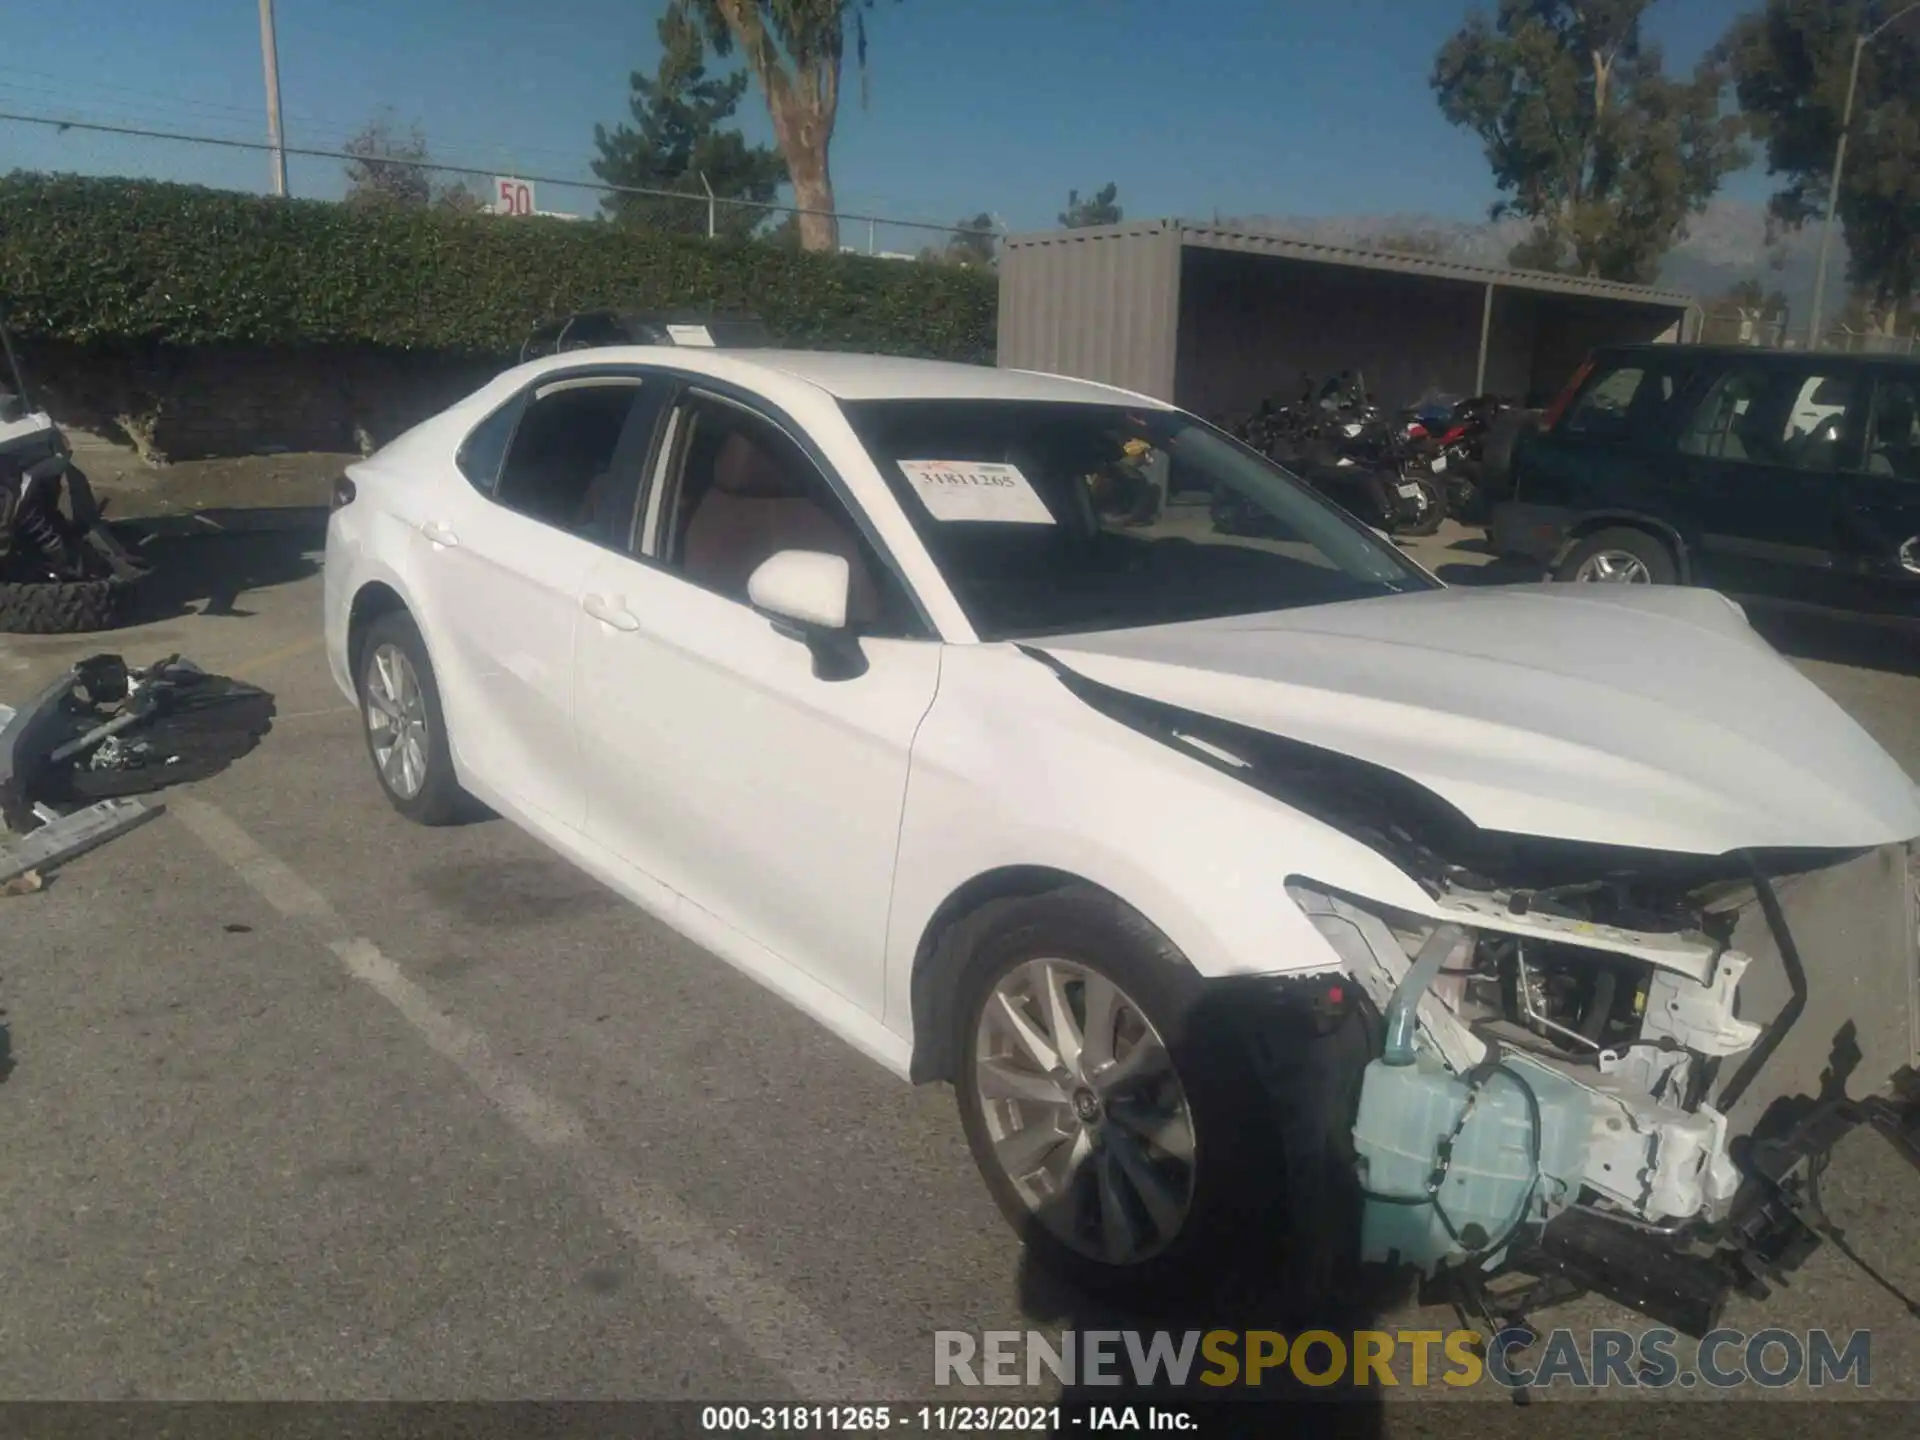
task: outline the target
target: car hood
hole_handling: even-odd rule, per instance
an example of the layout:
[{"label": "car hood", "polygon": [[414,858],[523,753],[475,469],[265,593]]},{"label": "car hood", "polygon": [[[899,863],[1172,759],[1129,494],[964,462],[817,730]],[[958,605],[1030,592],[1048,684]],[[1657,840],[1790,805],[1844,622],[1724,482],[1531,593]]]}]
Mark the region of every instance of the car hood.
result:
[{"label": "car hood", "polygon": [[1107,686],[1370,761],[1425,785],[1485,829],[1665,851],[1716,855],[1740,848],[1848,848],[1906,841],[1920,835],[1920,789],[1869,735],[1750,628],[1739,609],[1714,592],[1688,588],[1536,586],[1443,590],[1220,620],[1050,638],[1035,645],[1070,669]]}]

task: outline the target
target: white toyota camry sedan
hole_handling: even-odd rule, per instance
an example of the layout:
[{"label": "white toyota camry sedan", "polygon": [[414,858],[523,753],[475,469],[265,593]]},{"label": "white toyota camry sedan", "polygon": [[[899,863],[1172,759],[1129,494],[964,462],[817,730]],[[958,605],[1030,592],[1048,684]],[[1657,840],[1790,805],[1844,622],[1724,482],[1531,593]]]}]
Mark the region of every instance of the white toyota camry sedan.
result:
[{"label": "white toyota camry sedan", "polygon": [[[403,816],[431,825],[492,809],[910,1081],[949,1081],[985,1184],[1038,1257],[1088,1283],[1148,1295],[1270,1259],[1278,1284],[1325,1285],[1360,1261],[1408,1266],[1469,1287],[1511,1269],[1608,1294],[1697,1329],[1732,1285],[1752,1290],[1812,1248],[1804,1182],[1866,1097],[1893,1095],[1915,1055],[1920,953],[1914,882],[1920,794],[1902,768],[1708,590],[1644,586],[1450,588],[1285,472],[1190,414],[1135,393],[1043,374],[855,355],[657,345],[572,351],[517,367],[350,469],[338,484],[326,551],[326,642],[335,679],[361,710],[374,776]],[[1235,500],[1234,535],[1211,527],[1213,497]]]}]

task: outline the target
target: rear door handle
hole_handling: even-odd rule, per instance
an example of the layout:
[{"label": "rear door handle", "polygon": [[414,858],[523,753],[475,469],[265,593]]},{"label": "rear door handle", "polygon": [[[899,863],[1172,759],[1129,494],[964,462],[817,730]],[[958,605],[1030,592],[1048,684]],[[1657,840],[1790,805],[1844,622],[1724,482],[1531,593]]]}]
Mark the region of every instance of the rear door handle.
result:
[{"label": "rear door handle", "polygon": [[421,534],[432,543],[444,547],[456,547],[459,543],[457,535],[450,526],[440,521],[428,521],[421,526]]},{"label": "rear door handle", "polygon": [[600,596],[588,594],[582,598],[581,605],[584,611],[593,618],[623,632],[634,632],[640,628],[640,621],[619,601],[610,601]]}]

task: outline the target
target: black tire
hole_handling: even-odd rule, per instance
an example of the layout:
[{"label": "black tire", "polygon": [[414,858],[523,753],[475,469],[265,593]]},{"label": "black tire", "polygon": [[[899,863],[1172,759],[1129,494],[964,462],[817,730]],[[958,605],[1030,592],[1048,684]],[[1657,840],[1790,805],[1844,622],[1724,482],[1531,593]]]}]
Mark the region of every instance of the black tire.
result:
[{"label": "black tire", "polygon": [[[1395,503],[1395,518],[1390,528],[1391,534],[1419,537],[1436,534],[1447,516],[1447,501],[1445,491],[1437,479],[1427,474],[1409,473],[1384,481]],[[1416,517],[1405,517],[1399,512],[1403,500],[1395,486],[1412,483],[1422,490],[1420,511]]]},{"label": "black tire", "polygon": [[1668,585],[1678,583],[1679,567],[1676,556],[1667,543],[1649,532],[1632,527],[1612,527],[1595,532],[1582,538],[1554,569],[1553,579],[1562,582],[1574,582],[1582,565],[1603,551],[1631,555],[1646,567],[1650,583]]},{"label": "black tire", "polygon": [[[1250,1054],[1232,1030],[1242,1006],[1229,1002],[1231,982],[1203,981],[1168,940],[1137,914],[1102,891],[1076,887],[988,906],[960,926],[946,950],[962,967],[954,1010],[955,1085],[960,1115],[974,1159],[991,1194],[1036,1261],[1090,1293],[1148,1309],[1212,1294],[1228,1276],[1275,1275],[1285,1256],[1286,1165],[1280,1129]],[[1170,1239],[1153,1229],[1161,1247],[1132,1264],[1112,1264],[1066,1242],[1027,1203],[999,1160],[977,1084],[979,1023],[998,983],[1025,962],[1056,958],[1113,983],[1163,1039],[1187,1101],[1193,1144],[1192,1169],[1162,1155],[1157,1161],[1191,1186],[1184,1221]]]},{"label": "black tire", "polygon": [[[361,728],[375,776],[388,800],[403,817],[422,826],[440,826],[461,823],[476,813],[477,805],[459,784],[452,761],[448,731],[434,673],[418,628],[405,611],[393,611],[375,620],[364,635],[356,661],[356,691],[360,700]],[[425,777],[417,793],[408,796],[396,791],[383,771],[375,751],[373,733],[367,717],[369,706],[369,677],[380,649],[389,644],[404,654],[418,682],[427,725]]]},{"label": "black tire", "polygon": [[80,581],[0,582],[0,632],[19,634],[80,634],[114,629],[124,622],[131,602],[134,583],[117,578]]}]

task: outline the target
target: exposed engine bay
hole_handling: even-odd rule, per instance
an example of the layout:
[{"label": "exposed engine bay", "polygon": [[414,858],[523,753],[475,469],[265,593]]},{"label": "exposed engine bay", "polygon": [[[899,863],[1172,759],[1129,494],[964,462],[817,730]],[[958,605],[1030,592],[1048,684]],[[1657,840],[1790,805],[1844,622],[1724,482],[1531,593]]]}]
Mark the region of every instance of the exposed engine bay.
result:
[{"label": "exposed engine bay", "polygon": [[1817,1175],[1837,1139],[1857,1123],[1873,1123],[1920,1166],[1920,1130],[1906,1085],[1920,1051],[1920,842],[1845,851],[1740,851],[1721,856],[1667,854],[1485,831],[1435,793],[1391,769],[1110,688],[1053,664],[1064,683],[1097,709],[1322,821],[1388,858],[1427,893],[1431,913],[1407,914],[1294,877],[1287,888],[1379,1011],[1385,1040],[1365,1068],[1352,1137],[1361,1195],[1361,1260],[1413,1268],[1485,1296],[1484,1281],[1509,1270],[1540,1278],[1535,1304],[1595,1290],[1696,1336],[1711,1328],[1730,1292],[1761,1294],[1821,1243]]},{"label": "exposed engine bay", "polygon": [[1410,922],[1298,883],[1290,888],[1384,1013],[1386,1045],[1367,1068],[1354,1138],[1363,1196],[1362,1259],[1436,1272],[1460,1268],[1486,1275],[1513,1267],[1568,1276],[1696,1334],[1712,1325],[1726,1293],[1763,1288],[1812,1252],[1821,1223],[1810,1190],[1833,1142],[1856,1122],[1870,1119],[1914,1152],[1906,1111],[1874,1095],[1912,1065],[1920,952],[1920,848],[1896,846],[1834,857],[1787,876],[1756,869],[1744,886],[1715,881],[1647,910],[1648,891],[1622,877],[1556,895],[1546,910],[1526,891],[1443,893],[1440,907],[1460,920]]}]

